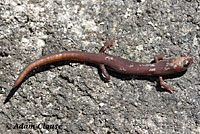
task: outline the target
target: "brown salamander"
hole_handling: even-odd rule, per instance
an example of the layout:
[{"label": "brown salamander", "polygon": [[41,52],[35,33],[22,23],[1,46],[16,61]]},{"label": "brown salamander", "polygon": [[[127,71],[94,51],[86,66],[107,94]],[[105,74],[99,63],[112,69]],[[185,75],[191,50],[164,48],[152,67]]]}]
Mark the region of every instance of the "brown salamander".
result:
[{"label": "brown salamander", "polygon": [[108,40],[110,41],[106,41],[104,45],[101,49],[99,53],[92,53],[77,51],[66,51],[48,55],[40,58],[36,60],[31,63],[22,71],[17,79],[4,103],[8,102],[16,90],[15,89],[23,80],[26,75],[32,70],[37,67],[45,64],[63,60],[68,60],[86,62],[95,64],[99,65],[100,68],[104,77],[108,80],[110,79],[110,76],[107,71],[106,68],[111,69],[115,71],[123,74],[138,75],[147,75],[158,76],[161,87],[162,86],[166,89],[171,93],[172,93],[172,88],[171,88],[164,83],[162,76],[167,75],[173,74],[179,72],[185,71],[193,62],[193,57],[189,56],[183,54],[167,60],[163,60],[164,56],[163,55],[157,56],[154,57],[154,59],[155,63],[145,63],[133,62],[119,57],[106,54],[104,54],[105,50],[109,47],[113,45],[113,40]]}]

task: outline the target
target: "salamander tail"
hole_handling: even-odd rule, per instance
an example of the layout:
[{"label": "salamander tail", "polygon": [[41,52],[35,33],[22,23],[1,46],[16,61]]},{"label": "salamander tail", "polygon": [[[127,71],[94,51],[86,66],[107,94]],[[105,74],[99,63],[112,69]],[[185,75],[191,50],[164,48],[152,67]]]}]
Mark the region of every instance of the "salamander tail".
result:
[{"label": "salamander tail", "polygon": [[15,93],[16,92],[18,88],[16,86],[14,89],[13,87],[5,100],[3,104],[6,104]]}]

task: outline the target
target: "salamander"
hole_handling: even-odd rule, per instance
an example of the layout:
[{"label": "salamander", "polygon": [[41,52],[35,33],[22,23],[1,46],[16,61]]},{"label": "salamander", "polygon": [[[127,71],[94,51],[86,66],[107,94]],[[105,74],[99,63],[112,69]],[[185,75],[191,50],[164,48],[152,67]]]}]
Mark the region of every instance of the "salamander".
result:
[{"label": "salamander", "polygon": [[154,57],[154,63],[146,63],[134,62],[115,56],[109,55],[104,53],[107,48],[111,46],[113,46],[113,40],[109,40],[104,43],[104,46],[100,49],[99,53],[93,53],[78,51],[66,51],[60,52],[46,56],[40,58],[34,61],[27,65],[24,69],[19,75],[12,88],[4,103],[8,102],[11,97],[13,96],[16,91],[16,87],[20,85],[27,74],[35,68],[40,66],[46,64],[58,61],[66,60],[92,63],[98,65],[102,72],[103,77],[108,80],[110,80],[110,76],[107,71],[107,69],[111,69],[116,72],[124,74],[135,75],[143,75],[158,76],[161,87],[162,86],[168,91],[172,94],[172,88],[164,83],[162,76],[169,75],[179,72],[185,71],[193,62],[193,58],[190,56],[183,54],[182,54],[170,59],[164,59],[165,55],[159,55]]}]

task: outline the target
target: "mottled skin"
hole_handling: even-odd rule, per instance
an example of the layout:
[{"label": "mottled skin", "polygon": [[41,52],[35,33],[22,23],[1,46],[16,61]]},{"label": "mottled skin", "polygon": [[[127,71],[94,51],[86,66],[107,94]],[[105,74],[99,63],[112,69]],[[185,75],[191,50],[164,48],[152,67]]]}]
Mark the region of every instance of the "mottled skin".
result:
[{"label": "mottled skin", "polygon": [[110,76],[107,71],[106,68],[111,69],[115,71],[123,74],[138,75],[149,75],[158,76],[160,81],[161,86],[162,86],[172,93],[172,89],[163,82],[162,76],[184,71],[192,64],[193,60],[192,56],[182,55],[178,56],[171,59],[165,60],[163,60],[164,55],[156,56],[154,58],[155,63],[151,64],[152,63],[144,63],[134,62],[115,56],[104,54],[105,50],[109,47],[113,45],[113,41],[111,40],[110,40],[105,43],[103,47],[101,48],[100,53],[90,53],[78,51],[66,51],[57,53],[42,57],[35,61],[31,63],[21,72],[19,76],[15,82],[11,91],[6,99],[4,103],[5,103],[12,97],[14,90],[22,81],[27,74],[32,70],[37,67],[45,64],[63,60],[78,61],[86,62],[95,64],[99,65],[99,66],[102,71],[103,76],[108,80],[110,79]]}]

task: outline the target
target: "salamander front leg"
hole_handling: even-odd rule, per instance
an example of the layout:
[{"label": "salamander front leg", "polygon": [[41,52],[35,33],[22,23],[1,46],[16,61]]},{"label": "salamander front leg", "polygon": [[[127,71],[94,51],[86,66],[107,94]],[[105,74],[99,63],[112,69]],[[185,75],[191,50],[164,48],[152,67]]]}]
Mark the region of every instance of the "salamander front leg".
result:
[{"label": "salamander front leg", "polygon": [[154,58],[155,63],[158,63],[160,59],[161,60],[162,60],[168,56],[165,55],[158,55],[154,57]]},{"label": "salamander front leg", "polygon": [[113,44],[114,40],[109,40],[105,42],[103,47],[100,49],[99,53],[104,53],[106,50],[108,48],[112,46],[113,46]]},{"label": "salamander front leg", "polygon": [[[172,88],[164,83],[164,81],[162,77],[163,76],[159,76],[159,81],[161,86],[165,88],[165,89],[171,93],[172,93]],[[154,59],[155,63],[158,63],[160,61],[158,60],[163,60],[163,58],[167,57],[164,55],[157,55],[159,56],[155,56]]]},{"label": "salamander front leg", "polygon": [[[99,66],[102,72],[102,76],[107,80],[110,80],[110,76],[107,71],[104,64],[100,64]],[[114,40],[113,42],[113,40],[109,40],[105,42],[103,47],[100,49],[99,53],[104,53],[108,47],[114,46],[113,45]]]},{"label": "salamander front leg", "polygon": [[171,93],[173,92],[171,87],[165,84],[163,79],[162,76],[159,76],[159,81],[161,86],[165,88],[165,89]]}]

